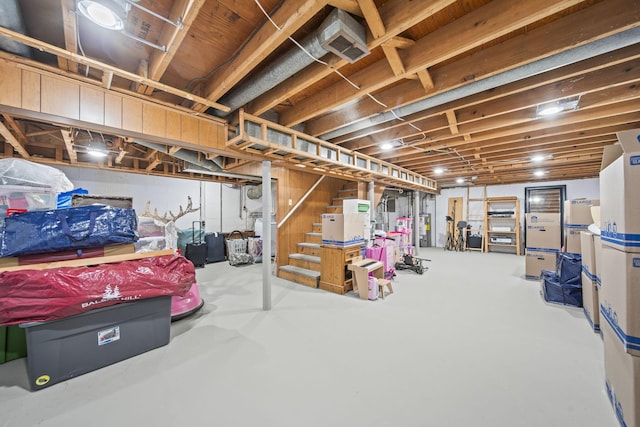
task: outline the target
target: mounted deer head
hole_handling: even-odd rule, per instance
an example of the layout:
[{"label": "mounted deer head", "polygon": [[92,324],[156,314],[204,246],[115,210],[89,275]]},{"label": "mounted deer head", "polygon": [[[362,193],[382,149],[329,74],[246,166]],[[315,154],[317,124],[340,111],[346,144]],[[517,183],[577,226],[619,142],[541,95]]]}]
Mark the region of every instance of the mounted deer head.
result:
[{"label": "mounted deer head", "polygon": [[[188,201],[186,209],[184,211],[182,205],[179,206],[179,212],[176,214],[170,211],[169,212],[165,212],[163,216],[160,216],[156,208],[152,214],[150,211],[150,201],[146,202],[144,211],[141,216],[146,217],[150,217],[162,222],[166,224],[170,221],[174,222],[186,214],[199,211],[200,208],[192,208],[192,200],[190,196],[188,196]],[[166,217],[168,213],[171,218]]]}]

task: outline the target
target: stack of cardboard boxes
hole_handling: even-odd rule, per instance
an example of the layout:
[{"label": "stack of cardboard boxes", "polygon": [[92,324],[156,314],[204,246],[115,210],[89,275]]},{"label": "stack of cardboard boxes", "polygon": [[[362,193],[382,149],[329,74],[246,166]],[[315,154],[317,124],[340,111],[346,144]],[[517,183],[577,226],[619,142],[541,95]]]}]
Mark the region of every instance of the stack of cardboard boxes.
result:
[{"label": "stack of cardboard boxes", "polygon": [[606,389],[620,423],[627,426],[640,426],[640,200],[637,187],[640,182],[640,129],[618,132],[619,143],[605,148],[600,176],[602,258],[597,271],[601,280],[600,297],[600,325],[604,342],[604,353]]},{"label": "stack of cardboard boxes", "polygon": [[600,280],[598,274],[600,274],[598,266],[601,255],[601,245],[600,236],[594,234],[589,231],[582,231],[581,234],[582,280],[583,310],[588,321],[594,331],[600,331],[599,300],[599,286]]},{"label": "stack of cardboard boxes", "polygon": [[599,206],[600,200],[581,198],[583,199],[574,199],[565,201],[564,210],[564,230],[565,240],[564,251],[569,253],[581,254],[581,232],[586,231],[589,225],[593,223],[591,212],[591,206]]},{"label": "stack of cardboard boxes", "polygon": [[525,218],[526,222],[526,247],[525,251],[526,279],[539,279],[542,270],[556,270],[556,254],[561,248],[561,234],[560,213],[527,213]]}]

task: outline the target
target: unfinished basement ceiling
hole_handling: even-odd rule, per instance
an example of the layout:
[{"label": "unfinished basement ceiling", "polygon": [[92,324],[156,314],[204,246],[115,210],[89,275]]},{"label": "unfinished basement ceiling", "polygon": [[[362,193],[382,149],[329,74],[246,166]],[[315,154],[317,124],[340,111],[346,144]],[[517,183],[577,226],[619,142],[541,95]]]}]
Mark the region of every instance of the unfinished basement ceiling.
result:
[{"label": "unfinished basement ceiling", "polygon": [[[631,0],[538,0],[534,1],[488,0],[280,0],[141,0],[136,3],[154,13],[132,6],[126,18],[125,31],[136,38],[101,28],[76,12],[75,0],[6,0],[17,5],[16,13],[1,13],[0,25],[36,39],[231,107],[231,114],[114,76],[111,86],[162,102],[168,102],[197,113],[220,117],[233,124],[238,108],[337,145],[398,165],[423,176],[437,179],[440,186],[456,185],[458,177],[474,185],[585,178],[598,176],[603,147],[616,142],[615,132],[640,127],[640,1]],[[54,162],[69,162],[68,146],[58,136],[43,138],[36,119],[3,114],[1,124],[20,140],[26,151]],[[104,73],[34,49],[16,51],[0,43],[0,59],[28,63],[34,61],[63,70],[69,75],[101,81]],[[129,150],[120,162],[156,173],[180,172],[180,160],[132,141],[121,141],[138,149]],[[567,109],[549,117],[538,115],[545,103],[573,101]],[[335,39],[322,45],[321,29],[336,26]],[[309,56],[287,37],[307,46],[304,41],[318,39]],[[231,173],[233,164],[223,157],[215,162]],[[349,23],[331,22],[339,8]],[[358,55],[344,46],[347,39],[357,46],[361,36]],[[181,29],[155,15],[182,22]],[[344,47],[344,59],[333,52]],[[546,173],[540,178],[533,175],[538,169]],[[534,156],[544,157],[540,163],[531,161]],[[441,175],[434,175],[437,168],[445,169]],[[230,149],[228,159],[237,155]],[[385,143],[393,148],[382,150]]]}]

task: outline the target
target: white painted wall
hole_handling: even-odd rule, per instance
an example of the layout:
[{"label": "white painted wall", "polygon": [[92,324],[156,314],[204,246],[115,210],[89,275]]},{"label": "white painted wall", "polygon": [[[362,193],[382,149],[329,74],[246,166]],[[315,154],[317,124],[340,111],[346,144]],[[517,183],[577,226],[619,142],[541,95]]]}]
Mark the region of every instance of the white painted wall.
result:
[{"label": "white painted wall", "polygon": [[[599,178],[588,179],[564,181],[538,182],[533,182],[518,184],[487,186],[486,197],[497,197],[516,196],[520,199],[521,209],[521,224],[524,225],[524,199],[525,187],[533,187],[566,185],[566,199],[589,198],[599,199]],[[449,197],[463,197],[463,218],[467,219],[467,187],[455,187],[442,190],[440,195],[436,196],[435,219],[432,215],[433,230],[432,241],[439,247],[443,247],[446,237],[446,219]],[[471,214],[481,214],[485,211],[483,204],[479,202],[470,202],[469,209]],[[470,198],[482,198],[482,187],[469,187]]]},{"label": "white painted wall", "polygon": [[140,216],[143,212],[146,202],[150,201],[151,212],[157,208],[159,216],[169,211],[177,213],[181,205],[186,210],[187,196],[192,198],[194,208],[201,207],[200,211],[188,214],[178,220],[175,225],[180,229],[190,229],[193,221],[205,220],[205,232],[226,231],[253,229],[254,220],[249,213],[261,209],[263,199],[251,200],[245,197],[239,187],[223,184],[145,175],[84,168],[57,167],[63,171],[76,188],[80,187],[88,190],[90,194],[133,197],[133,207]]}]

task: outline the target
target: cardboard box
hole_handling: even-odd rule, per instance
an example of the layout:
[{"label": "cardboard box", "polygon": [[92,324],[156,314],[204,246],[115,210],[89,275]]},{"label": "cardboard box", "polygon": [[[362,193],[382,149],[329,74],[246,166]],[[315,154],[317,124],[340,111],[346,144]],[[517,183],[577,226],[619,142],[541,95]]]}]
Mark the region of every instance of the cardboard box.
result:
[{"label": "cardboard box", "polygon": [[525,215],[526,227],[526,247],[533,249],[561,249],[561,236],[560,213],[528,213]]},{"label": "cardboard box", "polygon": [[581,254],[581,232],[587,231],[587,227],[574,225],[572,226],[565,226],[565,242],[564,244],[565,252],[570,253],[577,254]]},{"label": "cardboard box", "polygon": [[78,315],[44,323],[31,323],[20,325],[25,328],[27,348],[27,369],[30,388],[35,391],[165,345],[169,343],[171,316],[171,296],[163,296],[118,304],[89,311]]},{"label": "cardboard box", "polygon": [[365,216],[362,212],[357,214],[322,214],[322,243],[331,245],[346,246],[364,242]]},{"label": "cardboard box", "polygon": [[601,325],[602,329],[604,352],[605,382],[605,388],[615,414],[621,426],[640,426],[640,358],[628,354],[624,351],[611,326],[604,320]]},{"label": "cardboard box", "polygon": [[588,231],[581,231],[580,236],[582,270],[587,276],[591,280],[596,280],[595,277],[597,274],[597,269],[595,263],[595,249],[594,234]]},{"label": "cardboard box", "polygon": [[594,235],[594,256],[595,260],[594,262],[596,273],[595,271],[594,277],[599,287],[601,285],[601,281],[600,277],[601,273],[602,246],[601,237],[597,235]]},{"label": "cardboard box", "polygon": [[581,277],[582,285],[583,309],[585,316],[591,327],[595,331],[600,331],[599,299],[598,288],[596,282],[583,272]]},{"label": "cardboard box", "polygon": [[537,280],[540,278],[540,274],[542,270],[550,270],[555,271],[556,267],[556,253],[559,251],[552,249],[538,249],[534,250],[527,248],[525,251],[525,273],[526,279]]},{"label": "cardboard box", "polygon": [[579,199],[566,200],[564,206],[564,225],[576,225],[587,226],[593,223],[593,220],[591,212],[591,206],[600,206],[600,200],[583,198]]},{"label": "cardboard box", "polygon": [[601,276],[601,286],[599,292],[601,324],[606,320],[610,323],[621,343],[629,354],[640,355],[640,255],[621,251],[604,245],[602,249]]},{"label": "cardboard box", "polygon": [[600,188],[601,206],[600,210],[602,243],[629,252],[640,252],[640,199],[638,195],[638,183],[640,183],[640,129],[616,133],[620,143],[605,147],[603,154],[600,176]]}]

